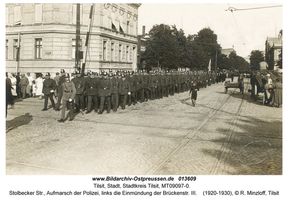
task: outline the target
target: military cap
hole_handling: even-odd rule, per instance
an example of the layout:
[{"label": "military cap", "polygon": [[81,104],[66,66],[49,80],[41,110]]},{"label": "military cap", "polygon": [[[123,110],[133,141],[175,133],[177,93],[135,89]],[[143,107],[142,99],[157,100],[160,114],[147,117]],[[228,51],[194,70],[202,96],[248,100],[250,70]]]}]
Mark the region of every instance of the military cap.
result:
[{"label": "military cap", "polygon": [[62,69],[61,68],[60,73],[65,73],[65,71],[66,70]]},{"label": "military cap", "polygon": [[[69,73],[65,73],[65,78],[69,78],[70,77]],[[73,73],[72,72],[72,74],[73,74]]]},{"label": "military cap", "polygon": [[50,76],[50,73],[48,72],[44,75],[46,76]]}]

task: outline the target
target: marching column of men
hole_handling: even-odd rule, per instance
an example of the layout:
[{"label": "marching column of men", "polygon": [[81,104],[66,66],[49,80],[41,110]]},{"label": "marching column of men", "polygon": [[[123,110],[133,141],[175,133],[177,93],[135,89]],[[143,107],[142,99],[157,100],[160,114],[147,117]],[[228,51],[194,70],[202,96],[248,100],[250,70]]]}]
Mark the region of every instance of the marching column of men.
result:
[{"label": "marching column of men", "polygon": [[[57,86],[55,81],[48,76],[46,82],[44,82],[43,91],[45,95],[45,102],[43,110],[47,110],[48,97],[50,98],[52,105],[56,110],[60,110],[60,105],[62,102],[62,113],[60,122],[63,122],[66,108],[69,104],[73,113],[75,113],[86,110],[87,115],[93,110],[99,114],[101,114],[106,110],[108,114],[112,108],[115,113],[120,106],[123,109],[133,104],[140,103],[150,100],[159,99],[165,97],[172,96],[176,93],[179,93],[187,91],[191,88],[191,85],[196,83],[199,88],[208,86],[214,83],[223,82],[225,79],[222,72],[188,71],[182,72],[176,71],[168,72],[158,71],[154,71],[151,73],[143,72],[117,71],[116,73],[112,73],[112,71],[98,73],[89,71],[83,78],[80,72],[77,72],[72,75],[73,79],[68,81],[69,77],[62,69]],[[55,91],[56,92],[55,97],[57,97],[57,104],[55,105],[52,97]],[[65,99],[61,99],[65,93]],[[73,104],[70,102],[72,98]]]}]

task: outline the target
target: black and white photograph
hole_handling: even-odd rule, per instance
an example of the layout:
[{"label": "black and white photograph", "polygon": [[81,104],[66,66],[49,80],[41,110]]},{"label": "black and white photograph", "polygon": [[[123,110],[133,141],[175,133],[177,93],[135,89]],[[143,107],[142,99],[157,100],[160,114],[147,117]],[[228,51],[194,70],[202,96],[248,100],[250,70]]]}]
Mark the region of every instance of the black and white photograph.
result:
[{"label": "black and white photograph", "polygon": [[190,3],[164,2],[153,3],[137,2],[30,2],[25,3],[15,1],[5,3],[5,33],[2,29],[5,40],[5,59],[2,67],[6,76],[6,97],[4,145],[5,159],[3,169],[6,176],[78,175],[85,176],[174,176],[187,175],[196,176],[209,175],[213,180],[214,175],[262,175],[276,175],[280,178],[283,174],[283,63],[283,13],[284,5],[278,1],[266,3],[240,2],[203,3],[199,2]]}]

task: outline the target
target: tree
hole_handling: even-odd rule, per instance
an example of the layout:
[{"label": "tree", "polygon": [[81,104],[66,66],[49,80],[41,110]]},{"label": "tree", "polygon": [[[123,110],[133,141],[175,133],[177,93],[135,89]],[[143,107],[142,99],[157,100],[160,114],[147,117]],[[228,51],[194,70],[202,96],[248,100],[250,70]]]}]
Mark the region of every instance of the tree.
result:
[{"label": "tree", "polygon": [[173,30],[167,25],[162,24],[158,25],[154,25],[152,29],[149,32],[149,39],[147,40],[147,44],[145,52],[143,56],[146,61],[147,64],[150,68],[155,67],[163,68],[168,69],[173,69],[177,68],[179,58],[177,57],[179,56],[177,52],[178,50],[178,46],[176,37],[173,33],[172,35]]},{"label": "tree", "polygon": [[221,53],[218,57],[217,61],[217,65],[219,69],[229,69],[227,70],[231,69],[232,66],[231,61],[226,55],[222,54]]},{"label": "tree", "polygon": [[212,69],[216,69],[216,58],[221,56],[221,48],[217,41],[217,35],[209,28],[205,28],[201,30],[195,35],[189,35],[186,37],[184,32],[182,29],[178,30],[175,25],[171,26],[163,24],[158,25],[154,25],[149,32],[149,38],[146,42],[146,49],[143,55],[141,56],[146,63],[146,67],[149,69],[156,67],[163,69],[177,69],[181,67],[193,69],[198,69],[207,70],[208,65],[210,58],[211,60]]},{"label": "tree", "polygon": [[211,63],[212,69],[215,69],[216,65],[216,57],[219,57],[221,50],[221,46],[218,44],[217,39],[217,35],[209,28],[203,28],[198,32],[196,36],[193,37],[192,47],[193,53],[193,59],[194,63],[199,65],[195,67],[199,69],[207,69],[208,64],[210,59],[211,59]]},{"label": "tree", "polygon": [[250,59],[250,64],[251,68],[255,70],[259,70],[260,68],[259,63],[263,61],[264,61],[264,56],[262,52],[258,50],[253,50],[252,52],[251,50]]}]

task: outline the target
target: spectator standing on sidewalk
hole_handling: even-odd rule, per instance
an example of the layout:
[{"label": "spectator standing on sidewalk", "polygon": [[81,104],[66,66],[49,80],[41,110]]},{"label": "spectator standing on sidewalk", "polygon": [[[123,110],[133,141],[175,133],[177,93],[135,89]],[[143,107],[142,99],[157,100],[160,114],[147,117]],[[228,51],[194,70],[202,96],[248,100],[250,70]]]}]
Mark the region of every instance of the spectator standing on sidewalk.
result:
[{"label": "spectator standing on sidewalk", "polygon": [[9,105],[13,106],[14,105],[14,101],[12,93],[12,84],[10,78],[8,77],[8,73],[6,73],[6,117],[7,115],[8,104]]},{"label": "spectator standing on sidewalk", "polygon": [[30,75],[29,71],[27,74],[27,78],[29,82],[29,84],[27,86],[26,93],[30,96],[28,97],[32,97],[32,81],[35,79]]},{"label": "spectator standing on sidewalk", "polygon": [[14,99],[18,98],[17,97],[17,93],[16,88],[17,81],[14,73],[12,73],[10,77],[11,82],[12,86],[12,94]]},{"label": "spectator standing on sidewalk", "polygon": [[26,94],[27,86],[29,85],[29,81],[27,77],[26,78],[25,74],[22,74],[21,77],[19,85],[21,89],[22,97],[24,99],[26,98]]},{"label": "spectator standing on sidewalk", "polygon": [[21,93],[20,80],[21,80],[20,75],[20,73],[18,72],[15,78],[16,78],[16,88],[17,98],[21,98],[22,94]]},{"label": "spectator standing on sidewalk", "polygon": [[42,94],[43,86],[43,80],[41,72],[39,75],[38,73],[38,76],[35,81],[36,83],[36,96],[39,96],[39,99],[42,99],[43,93]]},{"label": "spectator standing on sidewalk", "polygon": [[273,103],[272,105],[275,107],[279,107],[282,106],[282,83],[279,78],[276,78],[276,80],[274,84],[273,83],[274,87],[274,90]]},{"label": "spectator standing on sidewalk", "polygon": [[33,80],[32,83],[32,94],[35,99],[36,96],[36,91],[37,89],[35,80]]}]

